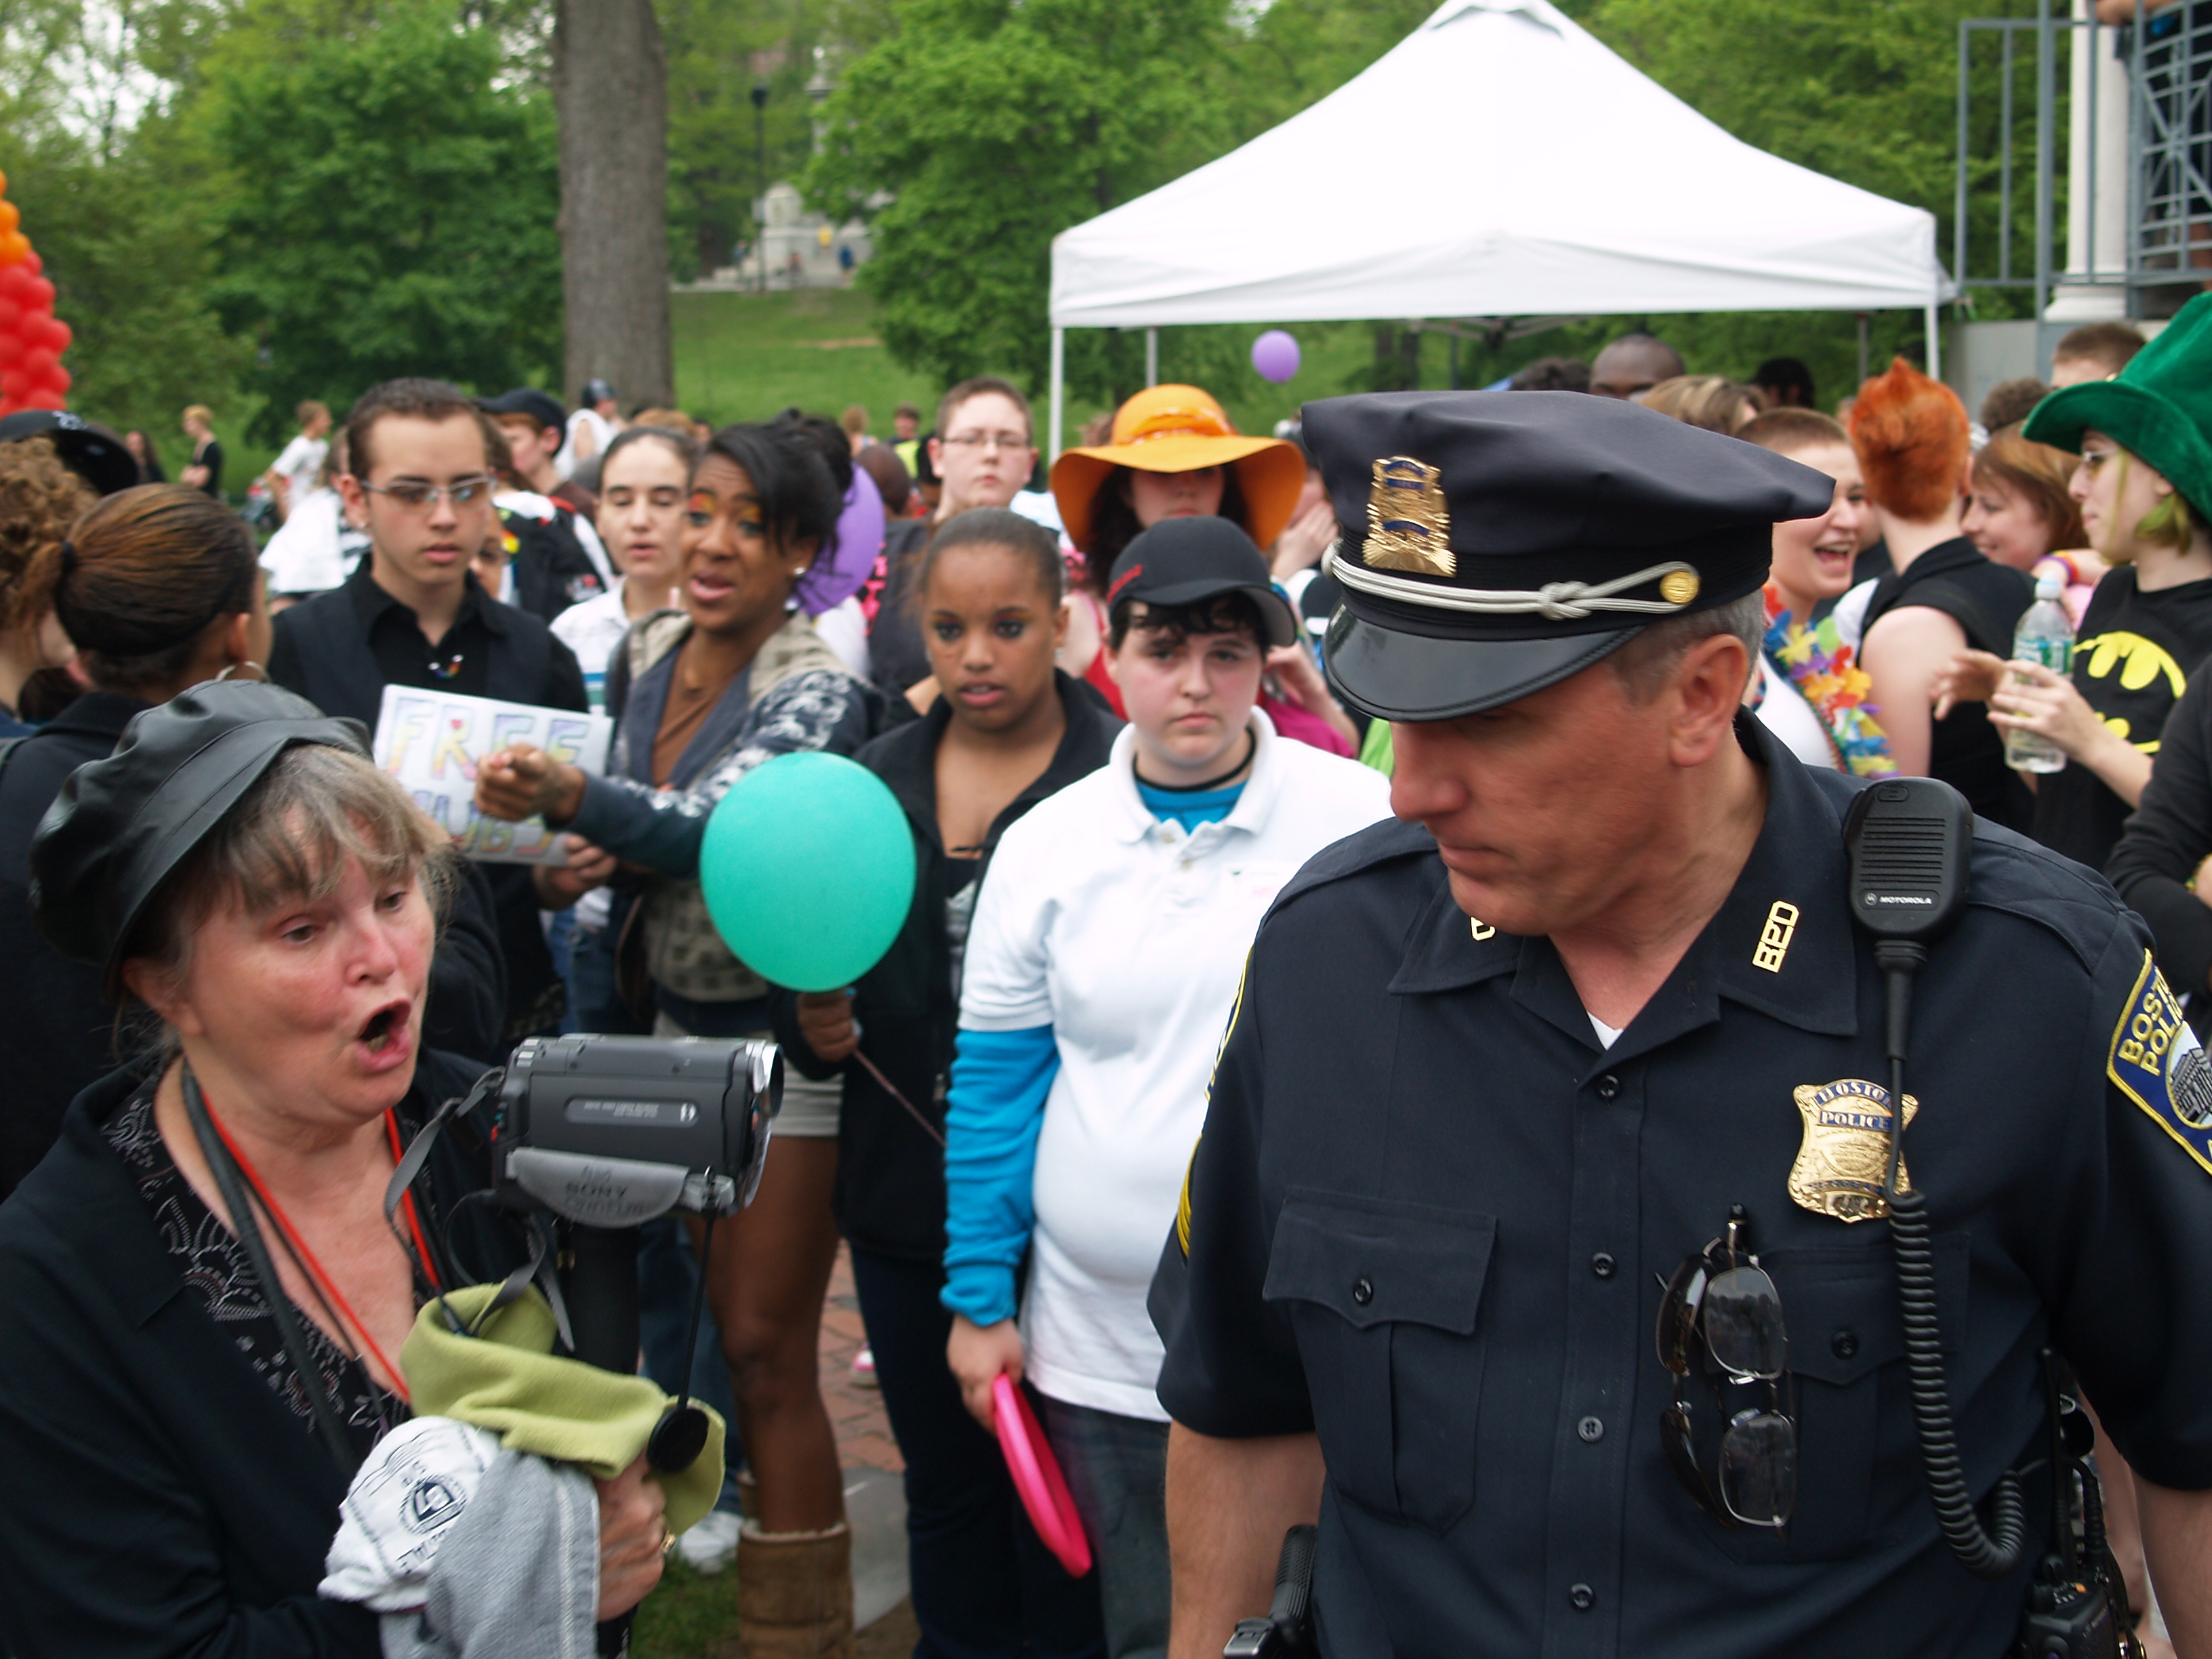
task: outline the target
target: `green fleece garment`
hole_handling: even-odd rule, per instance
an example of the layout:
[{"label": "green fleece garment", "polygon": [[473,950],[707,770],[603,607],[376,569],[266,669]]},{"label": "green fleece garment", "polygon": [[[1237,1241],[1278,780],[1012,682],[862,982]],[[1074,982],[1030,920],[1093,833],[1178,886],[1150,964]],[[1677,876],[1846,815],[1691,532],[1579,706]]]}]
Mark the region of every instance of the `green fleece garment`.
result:
[{"label": "green fleece garment", "polygon": [[[506,1448],[576,1465],[598,1480],[613,1480],[640,1456],[671,1399],[647,1377],[622,1375],[553,1354],[556,1322],[542,1293],[534,1287],[488,1320],[475,1338],[453,1334],[434,1298],[422,1308],[399,1357],[415,1415],[447,1417],[499,1433]],[[650,1474],[666,1492],[665,1522],[672,1534],[684,1532],[714,1509],[724,1480],[725,1423],[713,1409],[704,1407],[710,1424],[706,1446],[688,1469]],[[454,1290],[444,1299],[465,1327],[498,1291],[495,1284]]]}]

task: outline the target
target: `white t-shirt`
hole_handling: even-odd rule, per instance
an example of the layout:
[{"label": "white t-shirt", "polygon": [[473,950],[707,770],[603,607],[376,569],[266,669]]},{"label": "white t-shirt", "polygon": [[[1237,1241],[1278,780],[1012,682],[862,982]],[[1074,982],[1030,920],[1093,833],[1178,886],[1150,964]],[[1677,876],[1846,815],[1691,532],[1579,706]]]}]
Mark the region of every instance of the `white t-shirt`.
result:
[{"label": "white t-shirt", "polygon": [[614,425],[592,408],[580,408],[569,415],[563,442],[555,459],[556,470],[563,479],[570,477],[578,461],[575,451],[575,435],[580,429],[587,427],[595,434],[595,441],[591,452],[592,456],[603,456],[615,433]]},{"label": "white t-shirt", "polygon": [[344,522],[340,499],[334,490],[322,488],[295,499],[292,511],[264,546],[258,562],[268,574],[269,590],[275,594],[306,596],[339,586],[352,572],[368,545],[368,538]]},{"label": "white t-shirt", "polygon": [[1138,1419],[1164,1420],[1155,1391],[1164,1351],[1146,1310],[1146,1295],[1205,1113],[1207,1085],[1256,926],[1279,890],[1320,849],[1389,815],[1389,781],[1372,769],[1278,736],[1257,709],[1255,771],[1228,817],[1188,833],[1146,810],[1134,786],[1132,731],[1117,737],[1108,764],[1041,803],[1005,832],[985,880],[964,955],[960,1024],[989,1031],[1054,1026],[1061,1061],[1046,1103],[1035,1163],[1033,1253],[1021,1322],[1030,1377],[1048,1397]]},{"label": "white t-shirt", "polygon": [[327,440],[312,439],[300,434],[292,438],[270,469],[284,480],[287,487],[287,501],[294,511],[314,489],[316,477],[329,450]]},{"label": "white t-shirt", "polygon": [[867,621],[856,596],[849,596],[840,604],[813,617],[817,634],[852,675],[864,681],[872,679],[872,658],[867,641]]},{"label": "white t-shirt", "polygon": [[550,623],[551,632],[575,654],[586,681],[588,699],[593,710],[603,708],[605,671],[612,653],[631,624],[623,600],[623,579],[617,577],[609,591],[567,608]]}]

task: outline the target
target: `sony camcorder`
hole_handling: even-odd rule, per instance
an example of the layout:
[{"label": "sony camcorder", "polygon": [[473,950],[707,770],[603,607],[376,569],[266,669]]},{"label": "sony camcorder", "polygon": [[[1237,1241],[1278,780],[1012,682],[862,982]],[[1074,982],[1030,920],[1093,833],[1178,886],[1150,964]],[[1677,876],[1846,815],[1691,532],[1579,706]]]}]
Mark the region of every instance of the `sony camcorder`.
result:
[{"label": "sony camcorder", "polygon": [[744,1208],[755,1195],[783,1087],[784,1065],[779,1047],[769,1041],[639,1037],[590,1034],[527,1040],[514,1050],[501,1085],[494,1152],[496,1191],[509,1207],[542,1209],[578,1226],[629,1230],[672,1211],[725,1217]]}]

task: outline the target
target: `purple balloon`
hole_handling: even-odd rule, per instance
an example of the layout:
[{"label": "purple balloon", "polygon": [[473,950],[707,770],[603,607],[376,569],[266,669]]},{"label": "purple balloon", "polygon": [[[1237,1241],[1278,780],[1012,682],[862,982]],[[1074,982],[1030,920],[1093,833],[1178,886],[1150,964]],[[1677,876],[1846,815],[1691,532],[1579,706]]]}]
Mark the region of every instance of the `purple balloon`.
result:
[{"label": "purple balloon", "polygon": [[856,465],[830,544],[820,552],[807,573],[800,578],[794,592],[809,616],[820,616],[860,590],[868,577],[884,545],[887,518],[880,494],[871,475]]},{"label": "purple balloon", "polygon": [[1291,334],[1280,330],[1270,330],[1259,336],[1251,349],[1251,359],[1255,370],[1267,380],[1279,384],[1289,381],[1299,369],[1301,359],[1299,346]]}]

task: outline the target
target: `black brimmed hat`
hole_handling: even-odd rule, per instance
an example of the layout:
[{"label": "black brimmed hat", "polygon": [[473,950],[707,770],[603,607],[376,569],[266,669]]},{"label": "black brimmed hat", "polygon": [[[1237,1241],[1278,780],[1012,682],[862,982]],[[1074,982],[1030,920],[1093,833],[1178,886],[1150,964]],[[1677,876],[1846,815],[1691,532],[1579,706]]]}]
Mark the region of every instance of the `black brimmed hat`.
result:
[{"label": "black brimmed hat", "polygon": [[559,401],[550,394],[537,389],[524,387],[513,389],[496,397],[477,399],[478,407],[489,415],[520,414],[533,419],[542,429],[565,430],[568,413]]},{"label": "black brimmed hat", "polygon": [[1279,647],[1297,639],[1296,622],[1289,605],[1273,586],[1267,561],[1250,537],[1228,519],[1207,515],[1167,519],[1134,537],[1114,563],[1106,594],[1109,614],[1124,601],[1142,600],[1153,608],[1179,607],[1237,592],[1249,596],[1257,607],[1270,644]]},{"label": "black brimmed hat", "polygon": [[1757,591],[1768,573],[1772,523],[1826,514],[1834,490],[1828,476],[1747,442],[1693,428],[1629,403],[1570,392],[1404,392],[1347,396],[1305,404],[1302,434],[1335,507],[1341,538],[1323,564],[1345,592],[1328,632],[1328,672],[1346,699],[1377,719],[1443,720],[1504,704],[1570,677],[1664,617],[1715,608]]},{"label": "black brimmed hat", "polygon": [[119,436],[108,428],[68,412],[27,409],[0,419],[0,444],[43,437],[52,442],[60,460],[104,496],[143,483],[142,469]]},{"label": "black brimmed hat", "polygon": [[325,716],[313,703],[271,684],[253,682],[208,682],[134,717],[112,755],[73,771],[38,828],[30,851],[30,900],[40,930],[64,956],[103,968],[112,993],[121,952],[146,902],[287,748],[303,743],[328,744],[368,757],[367,734],[358,722]]}]

